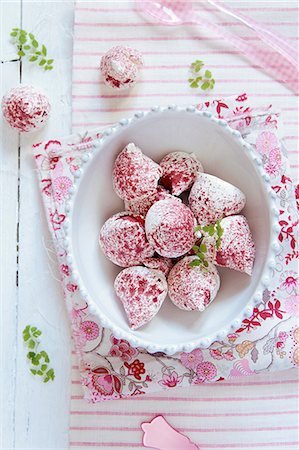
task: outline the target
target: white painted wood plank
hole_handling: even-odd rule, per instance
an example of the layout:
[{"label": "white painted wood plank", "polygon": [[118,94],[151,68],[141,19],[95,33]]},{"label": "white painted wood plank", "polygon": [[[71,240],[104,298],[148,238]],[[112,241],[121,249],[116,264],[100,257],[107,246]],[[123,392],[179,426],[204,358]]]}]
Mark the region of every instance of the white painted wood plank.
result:
[{"label": "white painted wood plank", "polygon": [[[55,60],[53,72],[45,72],[32,64],[24,62],[22,68],[22,82],[42,88],[49,96],[52,106],[51,118],[45,129],[33,135],[25,135],[21,137],[20,193],[20,247],[19,270],[19,297],[17,379],[15,411],[15,447],[25,449],[67,449],[68,443],[70,364],[70,342],[69,329],[59,277],[58,268],[45,218],[35,171],[35,165],[31,145],[37,142],[70,133],[71,109],[70,94],[71,82],[73,2],[23,2],[23,28],[32,31],[41,43],[45,43],[49,56]],[[49,353],[56,376],[54,383],[44,384],[29,373],[26,358],[26,353],[22,341],[22,330],[28,324],[34,324],[43,331],[41,347]]]},{"label": "white painted wood plank", "polygon": [[[1,318],[0,325],[2,338],[1,343],[1,353],[0,374],[1,384],[0,415],[1,419],[0,448],[9,449],[14,447],[14,433],[15,411],[14,407],[16,382],[16,359],[17,349],[16,342],[18,315],[18,305],[16,279],[17,267],[17,249],[16,244],[18,216],[18,156],[19,138],[18,133],[8,127],[1,116],[0,125],[0,230],[1,241],[0,250],[1,272],[0,288]],[[1,31],[0,58],[2,62],[0,68],[0,99],[6,91],[19,83],[20,71],[19,61],[11,61],[17,58],[16,51],[9,41],[9,35],[11,28],[20,26],[21,1],[12,2],[0,2],[0,27]]]}]

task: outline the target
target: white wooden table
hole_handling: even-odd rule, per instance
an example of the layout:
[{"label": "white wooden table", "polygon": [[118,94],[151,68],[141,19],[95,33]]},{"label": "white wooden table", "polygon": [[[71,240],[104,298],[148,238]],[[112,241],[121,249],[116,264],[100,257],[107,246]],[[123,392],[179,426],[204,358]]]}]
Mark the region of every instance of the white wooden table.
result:
[{"label": "white wooden table", "polygon": [[[67,449],[68,444],[70,354],[70,337],[56,263],[41,203],[31,146],[32,144],[51,136],[68,134],[71,129],[71,88],[73,1],[48,2],[42,1],[0,0],[1,55],[1,84],[0,97],[10,88],[16,86],[21,82],[43,88],[51,99],[52,113],[48,125],[39,134],[18,136],[17,132],[9,128],[0,119],[1,197],[1,305],[1,333],[2,337],[1,372],[1,404],[0,421],[2,426],[0,449]],[[49,54],[54,56],[55,71],[46,73],[30,63],[20,63],[15,48],[9,41],[9,33],[13,27],[20,27],[36,34],[40,42],[46,44]],[[48,351],[56,374],[55,382],[44,383],[30,374],[26,359],[26,350],[22,341],[22,331],[27,324],[34,324],[43,331],[41,347]]]}]

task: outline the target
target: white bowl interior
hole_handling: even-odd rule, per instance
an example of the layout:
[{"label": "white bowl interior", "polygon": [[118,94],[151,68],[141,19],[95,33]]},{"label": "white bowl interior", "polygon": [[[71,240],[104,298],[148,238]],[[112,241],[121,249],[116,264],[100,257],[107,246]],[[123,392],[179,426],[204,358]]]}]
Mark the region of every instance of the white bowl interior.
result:
[{"label": "white bowl interior", "polygon": [[[90,161],[86,165],[75,196],[72,215],[72,230],[71,234],[74,262],[84,286],[92,300],[99,306],[101,311],[117,327],[128,334],[128,338],[136,336],[155,345],[171,346],[191,343],[201,338],[205,338],[218,331],[227,330],[234,319],[239,315],[254,293],[262,275],[267,259],[271,236],[271,224],[267,194],[263,183],[254,163],[238,140],[234,138],[228,130],[208,118],[184,111],[165,111],[148,114],[144,118],[132,121],[130,125],[117,130],[101,144]],[[246,216],[252,232],[256,248],[256,258],[252,277],[232,270],[220,268],[221,285],[218,295],[211,305],[203,312],[185,312],[175,307],[167,297],[160,311],[150,323],[135,332],[129,328],[122,305],[115,295],[113,285],[115,277],[121,269],[110,262],[100,250],[98,242],[99,231],[104,222],[114,213],[124,210],[124,205],[114,192],[112,186],[112,169],[116,156],[128,142],[133,142],[142,149],[145,154],[159,162],[165,154],[178,150],[196,153],[203,164],[205,172],[215,175],[237,186],[246,194],[247,200],[246,206],[242,213]]]}]

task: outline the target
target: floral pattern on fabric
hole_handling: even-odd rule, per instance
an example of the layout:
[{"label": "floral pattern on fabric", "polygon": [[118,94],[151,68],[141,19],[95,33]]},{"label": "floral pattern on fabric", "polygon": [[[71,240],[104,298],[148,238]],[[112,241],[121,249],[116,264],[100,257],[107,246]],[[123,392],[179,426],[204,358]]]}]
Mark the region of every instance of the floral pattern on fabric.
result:
[{"label": "floral pattern on fabric", "polygon": [[209,101],[196,106],[200,110],[207,109],[214,115],[228,121],[231,127],[240,131],[244,138],[255,148],[270,178],[277,200],[280,230],[278,241],[279,245],[272,274],[271,288],[264,290],[261,303],[254,308],[252,316],[244,319],[239,327],[221,340],[213,342],[208,349],[195,349],[191,352],[168,356],[161,352],[150,354],[141,348],[133,348],[127,341],[115,338],[108,329],[103,329],[97,317],[90,313],[87,302],[81,298],[77,285],[71,280],[71,271],[67,263],[68,252],[64,245],[65,204],[77,170],[81,168],[84,152],[96,149],[97,141],[101,136],[101,132],[68,137],[63,140],[55,139],[33,146],[39,175],[40,186],[50,230],[56,247],[64,292],[81,373],[82,384],[87,401],[94,402],[124,398],[184,386],[215,382],[225,379],[255,374],[263,371],[288,369],[299,365],[299,329],[297,325],[299,307],[297,261],[299,257],[298,245],[296,241],[296,228],[298,224],[299,186],[294,187],[288,175],[288,163],[282,137],[280,114],[271,107],[253,108],[248,102],[248,94],[242,93],[234,98]]}]

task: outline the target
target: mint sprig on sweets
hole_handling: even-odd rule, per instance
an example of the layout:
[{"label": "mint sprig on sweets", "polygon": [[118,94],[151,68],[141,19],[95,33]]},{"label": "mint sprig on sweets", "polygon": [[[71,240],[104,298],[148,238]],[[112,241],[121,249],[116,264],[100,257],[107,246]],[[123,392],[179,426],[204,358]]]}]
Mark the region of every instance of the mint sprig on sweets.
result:
[{"label": "mint sprig on sweets", "polygon": [[17,46],[18,50],[18,54],[21,58],[26,57],[29,62],[35,62],[39,66],[46,71],[52,70],[54,59],[47,59],[47,48],[43,43],[41,46],[33,34],[19,28],[13,28],[10,34],[12,38],[12,42]]},{"label": "mint sprig on sweets", "polygon": [[189,85],[192,88],[199,88],[199,87],[203,90],[213,89],[215,84],[215,80],[212,75],[211,71],[207,69],[203,70],[204,65],[203,61],[199,60],[195,60],[191,65],[190,68],[192,76],[193,77],[188,79]]},{"label": "mint sprig on sweets", "polygon": [[37,350],[40,343],[41,342],[37,339],[41,336],[42,332],[35,327],[27,325],[23,331],[23,339],[29,350],[27,354],[27,358],[30,362],[31,367],[30,372],[34,375],[42,377],[44,383],[46,383],[50,380],[54,380],[55,376],[54,369],[49,367],[50,360],[48,354],[43,350],[39,352]]},{"label": "mint sprig on sweets", "polygon": [[[208,234],[210,237],[215,236],[216,238],[216,247],[217,251],[220,248],[221,240],[224,231],[220,223],[220,219],[214,224],[203,226],[203,227],[199,225],[195,227],[194,232],[202,231]],[[202,266],[203,269],[206,270],[210,263],[206,259],[205,255],[207,252],[207,247],[203,242],[198,245],[194,245],[192,248],[197,258],[190,262],[189,266],[193,267]]]}]

